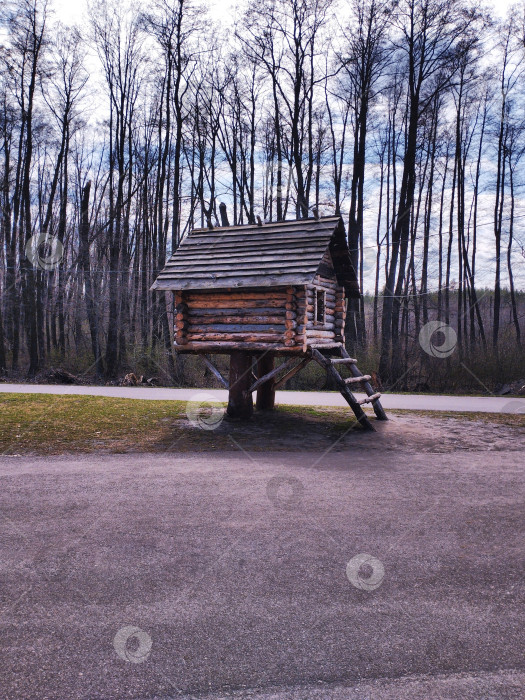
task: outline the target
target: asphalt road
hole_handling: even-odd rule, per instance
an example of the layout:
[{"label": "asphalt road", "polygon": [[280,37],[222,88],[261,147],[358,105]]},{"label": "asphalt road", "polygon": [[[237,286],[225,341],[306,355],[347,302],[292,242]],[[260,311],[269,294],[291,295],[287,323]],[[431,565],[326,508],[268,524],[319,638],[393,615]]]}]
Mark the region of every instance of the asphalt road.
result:
[{"label": "asphalt road", "polygon": [[2,551],[0,559],[0,694],[3,699],[43,700],[160,699],[184,697],[284,699],[406,700],[419,699],[503,700],[523,698],[525,685],[524,522],[524,450],[415,454],[383,451],[370,458],[363,442],[351,452],[321,454],[298,453],[170,455],[93,455],[52,458],[0,457],[0,512]]},{"label": "asphalt road", "polygon": [[[391,394],[382,395],[382,404],[385,409],[399,409],[456,412],[513,413],[525,413],[525,396],[520,398],[488,396],[482,397]],[[219,401],[226,402],[228,398],[227,390],[187,388],[183,389],[139,387],[109,387],[93,386],[16,384],[0,383],[0,392],[62,394],[89,395],[151,400],[191,400],[198,393],[204,392],[214,397]],[[348,407],[345,401],[339,392],[322,392],[276,391],[276,403],[284,405]],[[358,398],[365,398],[364,394],[355,393]]]}]

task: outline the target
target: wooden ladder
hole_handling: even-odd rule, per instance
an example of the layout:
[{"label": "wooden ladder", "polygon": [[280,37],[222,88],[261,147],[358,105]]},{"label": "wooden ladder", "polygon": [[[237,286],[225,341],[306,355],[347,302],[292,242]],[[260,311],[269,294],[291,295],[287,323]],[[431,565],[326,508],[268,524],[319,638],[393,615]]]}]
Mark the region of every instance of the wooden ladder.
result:
[{"label": "wooden ladder", "polygon": [[[370,383],[371,375],[363,375],[357,366],[357,360],[350,357],[342,343],[328,343],[324,344],[314,344],[307,346],[312,358],[322,366],[333,379],[340,392],[352,409],[360,424],[367,430],[375,430],[368,417],[362,408],[363,404],[371,403],[376,416],[380,420],[388,420],[380,401],[381,394],[374,391]],[[350,387],[361,385],[368,396],[360,401],[353,394]],[[344,379],[337,369],[337,365],[345,365],[349,367],[352,377]],[[338,353],[339,357],[331,357]]]}]

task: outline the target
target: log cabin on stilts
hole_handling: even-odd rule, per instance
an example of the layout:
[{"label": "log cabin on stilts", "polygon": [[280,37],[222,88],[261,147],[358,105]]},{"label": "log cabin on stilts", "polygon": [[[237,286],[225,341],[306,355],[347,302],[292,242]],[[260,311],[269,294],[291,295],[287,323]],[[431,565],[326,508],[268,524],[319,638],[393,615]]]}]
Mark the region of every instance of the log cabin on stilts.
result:
[{"label": "log cabin on stilts", "polygon": [[[274,408],[275,390],[312,361],[319,363],[328,373],[364,428],[374,429],[361,405],[370,402],[378,419],[387,420],[378,394],[370,384],[370,376],[362,374],[344,346],[345,299],[360,295],[358,280],[350,259],[343,221],[339,216],[325,217],[256,224],[195,229],[186,236],[158,276],[151,290],[174,291],[176,305],[175,348],[177,352],[200,354],[211,371],[229,391],[228,414],[231,418],[246,419],[253,414],[253,393],[257,391],[256,407],[261,410]],[[213,354],[228,354],[230,358],[229,381],[225,379],[209,358]],[[358,386],[366,393],[366,399],[358,400],[351,391]],[[337,369],[346,364],[352,376],[344,379]],[[275,357],[286,358],[278,367],[274,367]]]}]

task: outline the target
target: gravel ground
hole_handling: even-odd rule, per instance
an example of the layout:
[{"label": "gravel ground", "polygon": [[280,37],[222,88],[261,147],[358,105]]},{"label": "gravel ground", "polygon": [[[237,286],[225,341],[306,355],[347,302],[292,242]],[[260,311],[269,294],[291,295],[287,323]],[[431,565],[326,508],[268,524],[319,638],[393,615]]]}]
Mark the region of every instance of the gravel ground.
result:
[{"label": "gravel ground", "polygon": [[138,454],[0,458],[2,556],[0,560],[0,683],[2,699],[47,700],[154,699],[182,697],[290,699],[405,700],[434,698],[500,700],[524,697],[525,647],[523,500],[525,439],[517,433],[511,449],[444,452],[368,449],[364,440],[344,452],[289,451],[276,453]]}]

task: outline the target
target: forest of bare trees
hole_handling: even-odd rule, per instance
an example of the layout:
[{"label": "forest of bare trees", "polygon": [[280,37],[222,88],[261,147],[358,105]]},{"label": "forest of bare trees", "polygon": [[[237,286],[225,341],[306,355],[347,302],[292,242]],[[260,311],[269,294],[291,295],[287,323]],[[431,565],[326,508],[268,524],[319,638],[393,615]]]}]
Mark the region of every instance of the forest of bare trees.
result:
[{"label": "forest of bare trees", "polygon": [[[489,7],[470,0],[249,0],[222,24],[195,0],[155,0],[141,5],[110,0],[92,0],[82,27],[64,26],[50,1],[18,0],[3,4],[0,20],[0,374],[35,377],[50,367],[64,367],[86,378],[113,381],[129,370],[157,375],[162,383],[190,381],[172,350],[172,298],[148,289],[169,255],[193,226],[221,225],[220,202],[226,202],[230,225],[275,220],[337,214],[344,217],[351,253],[365,296],[348,304],[346,345],[363,358],[367,370],[377,369],[384,386],[413,387],[489,386],[525,376],[523,341],[525,309],[525,5],[516,5],[500,20]],[[420,344],[421,328],[436,320],[454,331],[454,351],[437,361]]]}]

